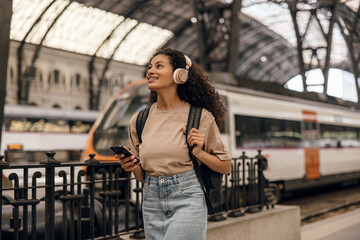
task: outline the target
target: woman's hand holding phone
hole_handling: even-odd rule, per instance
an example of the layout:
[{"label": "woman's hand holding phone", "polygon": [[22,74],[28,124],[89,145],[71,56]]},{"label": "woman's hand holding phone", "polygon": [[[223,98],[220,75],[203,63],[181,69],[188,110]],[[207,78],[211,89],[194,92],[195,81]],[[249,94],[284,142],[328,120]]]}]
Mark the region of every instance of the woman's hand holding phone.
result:
[{"label": "woman's hand holding phone", "polygon": [[137,168],[140,164],[140,161],[137,159],[135,157],[126,147],[120,146],[115,146],[110,148],[115,154],[115,158],[119,159],[120,164],[122,168],[126,171],[132,171]]}]

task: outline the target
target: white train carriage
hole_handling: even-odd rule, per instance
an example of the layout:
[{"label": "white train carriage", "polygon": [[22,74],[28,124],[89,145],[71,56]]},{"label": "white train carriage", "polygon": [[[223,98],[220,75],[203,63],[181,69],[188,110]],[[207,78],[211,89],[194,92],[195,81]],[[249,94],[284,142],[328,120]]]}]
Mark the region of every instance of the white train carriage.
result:
[{"label": "white train carriage", "polygon": [[[225,85],[216,84],[216,88],[223,97],[228,109],[224,128],[221,130],[224,142],[228,147],[233,157],[239,157],[244,150],[248,156],[255,156],[259,148],[268,161],[268,167],[264,174],[270,181],[278,184],[281,190],[289,191],[329,184],[360,179],[360,112],[343,107],[267,93]],[[83,153],[83,160],[89,153],[96,153],[97,159],[104,160],[116,161],[108,147],[118,144],[128,145],[127,125],[132,115],[147,105],[148,92],[145,80],[140,80],[127,86],[114,96],[93,126],[89,133],[89,138]]]},{"label": "white train carriage", "polygon": [[[268,161],[268,169],[264,172],[267,178],[279,184],[280,188],[288,191],[340,182],[360,179],[360,112],[342,107],[305,100],[298,99],[244,89],[232,89],[222,92],[223,95],[228,97],[229,107],[230,140],[229,147],[233,156],[239,156],[244,151],[251,156],[255,154],[257,149],[262,149]],[[228,87],[222,86],[217,86],[221,89]]]},{"label": "white train carriage", "polygon": [[[42,108],[31,106],[5,105],[4,114],[4,124],[1,145],[1,154],[7,155],[7,161],[12,162],[20,161],[21,162],[30,162],[39,161],[38,156],[44,157],[44,151],[54,150],[58,152],[57,156],[67,161],[69,156],[69,152],[80,152],[85,146],[87,135],[92,125],[100,113],[95,111],[70,110],[52,109]],[[16,155],[16,151],[25,153],[22,158],[11,158]],[[65,156],[60,156],[61,153]]]}]

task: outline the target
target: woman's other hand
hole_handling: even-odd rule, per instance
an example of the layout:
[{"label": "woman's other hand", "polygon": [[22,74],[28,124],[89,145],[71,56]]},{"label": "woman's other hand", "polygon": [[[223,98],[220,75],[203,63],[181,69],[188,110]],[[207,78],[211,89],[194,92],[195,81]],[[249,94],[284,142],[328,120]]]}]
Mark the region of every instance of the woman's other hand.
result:
[{"label": "woman's other hand", "polygon": [[[190,146],[193,146],[193,148],[192,152],[195,157],[199,158],[201,153],[204,151],[202,150],[205,142],[205,138],[203,134],[200,130],[193,128],[189,131],[187,141]],[[184,126],[183,129],[184,134],[186,134],[186,126]]]}]

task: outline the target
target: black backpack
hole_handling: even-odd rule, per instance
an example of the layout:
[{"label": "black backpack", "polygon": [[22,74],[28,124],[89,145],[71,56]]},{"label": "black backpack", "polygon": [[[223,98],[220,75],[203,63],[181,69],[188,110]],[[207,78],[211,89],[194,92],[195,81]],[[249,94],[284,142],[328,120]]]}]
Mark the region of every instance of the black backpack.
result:
[{"label": "black backpack", "polygon": [[[204,164],[199,165],[199,163],[195,156],[192,153],[192,147],[188,145],[189,155],[193,161],[194,167],[196,174],[204,192],[208,209],[208,214],[212,215],[219,211],[222,204],[222,182],[223,174],[216,172],[212,170]],[[186,140],[190,129],[194,128],[198,129],[200,123],[202,108],[191,105],[188,118],[187,124],[186,135]],[[138,116],[136,120],[136,129],[138,138],[140,143],[142,143],[141,135],[147,119],[149,113],[150,107],[147,107],[139,112]]]}]

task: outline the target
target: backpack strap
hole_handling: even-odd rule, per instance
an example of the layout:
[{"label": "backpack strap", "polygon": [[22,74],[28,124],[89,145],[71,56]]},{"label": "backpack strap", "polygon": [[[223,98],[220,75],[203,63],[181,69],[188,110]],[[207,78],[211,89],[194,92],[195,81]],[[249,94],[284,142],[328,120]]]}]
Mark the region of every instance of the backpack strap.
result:
[{"label": "backpack strap", "polygon": [[[209,200],[209,194],[206,188],[204,183],[201,169],[197,159],[192,153],[193,147],[194,146],[190,146],[187,142],[188,149],[189,151],[189,155],[193,162],[195,172],[202,188],[204,192],[205,196],[206,203],[208,208],[208,212],[210,215],[214,214],[214,210]],[[188,134],[192,128],[199,129],[200,122],[202,110],[202,108],[200,107],[195,106],[191,105],[189,112],[186,131],[186,140],[188,136]]]},{"label": "backpack strap", "polygon": [[136,121],[136,130],[139,142],[140,145],[142,143],[142,139],[141,137],[146,121],[148,117],[151,106],[149,106],[144,109],[141,110],[138,115]]},{"label": "backpack strap", "polygon": [[[195,106],[191,105],[190,108],[187,122],[186,133],[186,140],[188,137],[188,135],[191,129],[193,128],[198,129],[200,124],[201,115],[202,111],[202,108],[200,107]],[[189,150],[189,154],[192,159],[195,157],[192,154],[192,149],[194,148],[187,143],[188,148]]]}]

